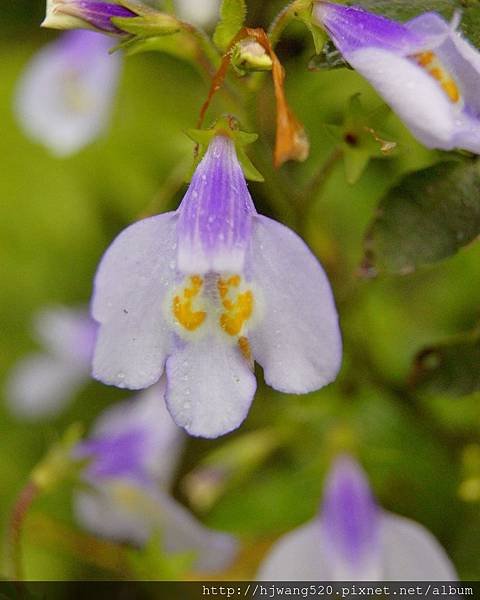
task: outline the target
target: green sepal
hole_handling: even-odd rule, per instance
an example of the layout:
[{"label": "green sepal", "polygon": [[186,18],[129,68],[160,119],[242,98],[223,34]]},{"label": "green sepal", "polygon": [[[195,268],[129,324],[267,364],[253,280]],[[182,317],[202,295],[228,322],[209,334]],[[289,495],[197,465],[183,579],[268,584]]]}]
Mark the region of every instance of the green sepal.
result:
[{"label": "green sepal", "polygon": [[181,32],[175,34],[140,38],[131,38],[123,42],[113,49],[113,51],[120,48],[129,56],[146,52],[159,52],[170,55],[190,63],[197,68],[198,66],[196,59],[196,47],[191,37]]},{"label": "green sepal", "polygon": [[237,120],[230,116],[221,117],[209,130],[190,129],[185,132],[191,139],[199,145],[200,149],[196,157],[196,160],[191,175],[199,162],[203,157],[212,139],[217,135],[221,134],[226,135],[232,139],[235,145],[237,156],[245,176],[249,180],[259,182],[263,182],[264,178],[250,160],[245,150],[245,146],[254,142],[259,138],[256,133],[241,131]]},{"label": "green sepal", "polygon": [[245,0],[223,0],[220,11],[220,20],[216,28],[213,37],[214,44],[223,52],[227,49],[231,41],[243,26],[245,21],[247,10]]},{"label": "green sepal", "polygon": [[326,130],[342,151],[346,180],[352,185],[359,180],[372,158],[382,158],[390,156],[396,147],[396,143],[388,140],[377,130],[377,124],[381,123],[389,113],[389,109],[384,105],[373,113],[365,110],[360,101],[360,94],[356,94],[350,98],[344,120],[341,125],[326,125]]},{"label": "green sepal", "polygon": [[176,18],[164,13],[157,13],[135,17],[115,17],[111,19],[113,24],[123,31],[143,38],[147,37],[169,35],[180,31],[181,27]]}]

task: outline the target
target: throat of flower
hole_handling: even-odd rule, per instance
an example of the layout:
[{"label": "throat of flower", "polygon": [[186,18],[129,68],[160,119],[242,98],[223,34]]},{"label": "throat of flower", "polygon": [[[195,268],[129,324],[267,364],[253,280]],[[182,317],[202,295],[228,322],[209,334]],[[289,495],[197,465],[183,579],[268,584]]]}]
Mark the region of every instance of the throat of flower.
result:
[{"label": "throat of flower", "polygon": [[239,274],[225,274],[221,275],[212,273],[204,277],[197,274],[187,277],[174,289],[167,306],[169,319],[178,334],[184,339],[193,341],[208,333],[214,335],[219,336],[228,343],[236,344],[246,361],[252,366],[253,360],[248,337],[248,328],[256,317],[257,309],[257,298],[251,285]]},{"label": "throat of flower", "polygon": [[427,51],[415,54],[411,58],[433,78],[437,81],[446,95],[453,104],[459,104],[462,98],[459,87],[454,79],[444,66],[436,54],[432,51]]}]

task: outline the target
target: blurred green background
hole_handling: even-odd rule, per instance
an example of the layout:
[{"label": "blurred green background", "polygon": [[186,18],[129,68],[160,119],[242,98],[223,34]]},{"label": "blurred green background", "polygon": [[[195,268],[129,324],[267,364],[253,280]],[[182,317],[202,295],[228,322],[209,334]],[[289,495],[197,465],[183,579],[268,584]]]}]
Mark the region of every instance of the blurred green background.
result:
[{"label": "blurred green background", "polygon": [[[280,394],[261,384],[248,419],[238,431],[215,441],[190,440],[176,481],[175,495],[209,525],[238,534],[247,548],[229,574],[251,578],[264,551],[277,536],[313,517],[320,503],[324,475],[335,453],[347,449],[359,456],[382,507],[421,522],[442,542],[462,578],[480,580],[480,394],[459,398],[413,393],[407,383],[414,355],[425,346],[474,328],[479,321],[480,244],[472,244],[453,258],[409,275],[363,279],[357,275],[363,254],[363,238],[381,197],[403,173],[432,164],[439,156],[420,147],[392,114],[382,127],[398,144],[398,151],[388,159],[373,160],[357,184],[349,186],[339,161],[321,197],[313,198],[303,234],[330,274],[341,318],[345,349],[343,372],[335,384],[308,396],[293,397]],[[1,9],[0,98],[0,375],[2,379],[19,358],[35,349],[30,324],[35,311],[48,304],[82,305],[89,301],[96,264],[115,234],[154,206],[158,212],[177,207],[191,164],[192,144],[183,132],[194,125],[208,87],[193,67],[163,54],[143,54],[126,59],[109,132],[73,157],[59,160],[24,137],[12,114],[13,92],[21,71],[35,51],[57,35],[39,28],[44,8],[42,0],[19,0]],[[312,42],[302,27],[290,27],[278,50],[287,70],[287,95],[310,136],[312,150],[308,162],[287,165],[277,174],[269,165],[273,128],[273,96],[269,78],[257,95],[253,109],[262,139],[251,158],[266,177],[265,184],[249,184],[259,212],[293,223],[280,197],[282,189],[302,186],[329,156],[334,144],[323,124],[342,122],[349,97],[360,91],[363,105],[373,110],[382,104],[372,89],[350,70],[309,71],[306,67],[313,54]],[[26,576],[33,579],[122,578],[122,565],[114,547],[93,543],[71,518],[69,485],[36,502],[27,520],[23,545]],[[93,382],[59,418],[34,425],[11,419],[2,400],[0,407],[0,533],[4,533],[12,504],[32,468],[62,431],[74,420],[90,424],[104,407],[128,394]],[[254,449],[231,473],[226,466],[220,489],[199,489],[194,475],[203,461],[223,463],[221,451],[234,463],[241,445]],[[251,3],[249,25],[268,25],[282,3]],[[220,95],[208,116],[211,120],[227,108]],[[163,574],[149,571],[145,562],[134,575],[154,578]]]}]

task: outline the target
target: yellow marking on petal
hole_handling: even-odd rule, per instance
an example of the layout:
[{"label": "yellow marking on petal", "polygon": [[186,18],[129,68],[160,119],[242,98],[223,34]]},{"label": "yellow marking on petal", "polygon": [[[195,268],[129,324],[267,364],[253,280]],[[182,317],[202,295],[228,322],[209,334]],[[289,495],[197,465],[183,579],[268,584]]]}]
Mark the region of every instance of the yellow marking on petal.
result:
[{"label": "yellow marking on petal", "polygon": [[195,311],[193,305],[195,299],[201,292],[203,285],[203,279],[199,276],[195,275],[190,277],[190,285],[184,288],[181,294],[174,296],[173,301],[172,308],[175,318],[179,324],[189,331],[193,331],[202,325],[206,318],[206,311]]},{"label": "yellow marking on petal", "polygon": [[440,61],[437,55],[433,51],[428,51],[413,55],[413,58],[419,66],[425,69],[426,72],[438,82],[452,103],[458,103],[461,99],[461,94],[457,84],[453,78],[448,72]]},{"label": "yellow marking on petal", "polygon": [[[241,283],[241,276],[235,275],[226,279],[220,278],[217,283],[222,305],[225,310],[220,316],[220,324],[223,330],[230,336],[237,336],[241,334],[245,323],[253,314],[254,296],[250,289],[239,293],[238,289]],[[232,288],[235,288],[236,293],[232,296]]]}]

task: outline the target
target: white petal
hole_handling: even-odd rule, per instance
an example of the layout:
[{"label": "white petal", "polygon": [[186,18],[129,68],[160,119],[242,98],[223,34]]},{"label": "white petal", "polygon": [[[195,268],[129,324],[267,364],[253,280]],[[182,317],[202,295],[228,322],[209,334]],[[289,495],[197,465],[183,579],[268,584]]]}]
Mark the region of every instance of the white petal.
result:
[{"label": "white petal", "polygon": [[117,481],[109,485],[76,494],[74,505],[77,518],[83,525],[93,533],[113,540],[124,541],[140,545],[144,545],[154,533],[159,533],[163,550],[169,554],[182,553],[191,553],[195,555],[195,568],[202,571],[210,571],[222,569],[230,563],[237,549],[237,544],[231,536],[210,530],[197,521],[186,509],[160,490],[149,491]]},{"label": "white petal", "polygon": [[158,381],[163,371],[165,359],[170,346],[170,330],[163,316],[163,299],[175,280],[175,258],[176,238],[175,228],[176,218],[173,212],[143,220],[130,226],[117,237],[104,255],[96,276],[92,312],[93,316],[101,325],[94,356],[93,375],[105,383],[135,389],[147,387]]},{"label": "white petal", "polygon": [[207,336],[201,339],[189,342],[176,350],[168,359],[166,367],[167,375],[167,406],[175,422],[186,429],[191,435],[212,438],[225,434],[237,428],[246,417],[256,389],[256,380],[240,350],[219,336],[215,337]]},{"label": "white petal", "polygon": [[273,546],[270,552],[260,567],[256,579],[262,581],[332,581],[332,574],[328,568],[327,563],[322,553],[320,525],[317,519],[306,524],[281,537]]},{"label": "white petal", "polygon": [[276,389],[289,393],[305,393],[320,388],[333,380],[336,376],[341,364],[341,337],[338,325],[338,318],[329,282],[321,266],[301,239],[292,231],[280,224],[260,215],[255,219],[251,261],[254,281],[262,292],[263,318],[249,333],[254,359],[262,365],[266,382]]},{"label": "white petal", "polygon": [[[77,70],[70,57],[61,47],[64,40],[60,39],[42,49],[35,55],[27,66],[19,83],[16,95],[15,106],[17,117],[26,134],[47,147],[57,156],[64,156],[74,153],[97,137],[107,125],[118,80],[120,64],[120,56],[108,54],[108,48],[100,49],[90,61],[88,67],[82,66]],[[88,37],[101,35],[91,32],[81,32]]]},{"label": "white petal", "polygon": [[178,464],[185,440],[184,433],[173,421],[165,405],[165,382],[163,377],[160,382],[151,387],[129,400],[117,404],[103,412],[100,417],[96,420],[93,431],[93,437],[106,435],[113,436],[136,429],[142,429],[148,432],[149,446],[147,453],[147,467],[152,477],[166,487],[171,483],[173,472]]},{"label": "white petal", "polygon": [[89,379],[89,375],[82,366],[78,367],[74,363],[63,361],[55,357],[39,354],[35,354],[19,362],[12,371],[7,382],[7,401],[10,411],[18,417],[31,420],[50,417],[58,413],[69,403],[79,387]]},{"label": "white petal", "polygon": [[456,109],[435,79],[411,60],[377,48],[368,48],[352,52],[346,57],[350,64],[372,84],[378,92],[406,124],[415,136],[426,146],[432,148],[451,149],[455,146],[453,139],[455,132],[455,119]]},{"label": "white petal", "polygon": [[408,519],[385,512],[382,516],[382,551],[384,558],[384,580],[399,581],[448,581],[457,579],[454,567],[444,550],[433,536],[422,526]]}]

